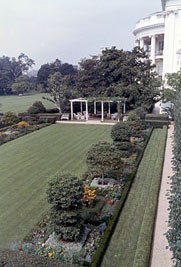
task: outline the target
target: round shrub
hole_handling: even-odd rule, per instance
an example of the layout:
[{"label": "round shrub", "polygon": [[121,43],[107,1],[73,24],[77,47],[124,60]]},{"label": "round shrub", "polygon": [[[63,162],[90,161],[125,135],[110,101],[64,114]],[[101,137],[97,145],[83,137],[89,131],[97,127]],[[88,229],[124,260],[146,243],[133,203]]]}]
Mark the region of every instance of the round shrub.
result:
[{"label": "round shrub", "polygon": [[81,200],[83,196],[84,188],[83,181],[79,178],[75,176],[69,175],[56,175],[55,177],[51,178],[48,184],[47,195],[48,202],[59,209],[64,209],[62,210],[70,209],[68,210],[78,208],[81,204]]},{"label": "round shrub", "polygon": [[37,108],[39,111],[39,113],[46,113],[46,109],[41,101],[37,101],[35,102],[34,102],[32,106]]},{"label": "round shrub", "polygon": [[38,107],[34,106],[32,106],[28,109],[28,113],[33,114],[38,114],[39,112],[39,111]]},{"label": "round shrub", "polygon": [[112,137],[113,141],[129,141],[129,139],[133,134],[133,130],[131,126],[127,123],[123,122],[120,122],[116,124],[112,127],[111,135],[111,139]]},{"label": "round shrub", "polygon": [[2,123],[5,125],[10,125],[15,124],[19,122],[19,118],[14,112],[10,112],[11,111],[4,113],[4,114],[1,119]]},{"label": "round shrub", "polygon": [[82,230],[83,225],[81,219],[79,215],[79,209],[82,205],[82,201],[84,189],[83,181],[78,178],[74,176],[68,175],[57,175],[50,179],[48,186],[47,193],[47,197],[48,201],[52,206],[50,212],[51,225],[54,232],[62,239],[66,241],[77,241],[80,237]]}]

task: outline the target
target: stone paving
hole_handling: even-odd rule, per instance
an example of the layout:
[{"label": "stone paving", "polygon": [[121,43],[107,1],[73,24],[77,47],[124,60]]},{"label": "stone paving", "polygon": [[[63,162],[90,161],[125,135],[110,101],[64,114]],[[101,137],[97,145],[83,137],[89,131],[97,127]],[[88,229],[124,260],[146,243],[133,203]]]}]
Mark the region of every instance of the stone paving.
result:
[{"label": "stone paving", "polygon": [[165,247],[169,245],[168,244],[165,234],[167,232],[168,228],[168,212],[169,214],[168,207],[168,198],[167,194],[170,187],[169,178],[173,174],[172,171],[172,166],[171,162],[172,156],[172,139],[174,127],[175,126],[171,125],[170,126],[168,130],[168,134],[166,146],[165,156],[163,168],[162,179],[159,197],[158,203],[158,207],[156,221],[152,250],[152,254],[150,267],[170,267],[174,264],[173,263],[171,259],[172,255],[171,252]]}]

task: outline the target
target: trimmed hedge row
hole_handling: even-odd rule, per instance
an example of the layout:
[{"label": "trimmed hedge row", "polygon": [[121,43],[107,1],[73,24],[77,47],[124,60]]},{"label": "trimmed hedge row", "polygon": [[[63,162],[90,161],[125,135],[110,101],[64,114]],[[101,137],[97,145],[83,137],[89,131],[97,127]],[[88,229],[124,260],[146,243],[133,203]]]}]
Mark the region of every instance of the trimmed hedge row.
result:
[{"label": "trimmed hedge row", "polygon": [[163,128],[163,126],[168,126],[168,124],[169,122],[165,120],[154,120],[148,119],[150,120],[146,119],[145,118],[145,123],[149,125],[154,128]]},{"label": "trimmed hedge row", "polygon": [[151,120],[158,120],[165,121],[169,121],[169,118],[167,114],[146,114],[145,119],[148,120],[146,119]]},{"label": "trimmed hedge row", "polygon": [[109,243],[111,237],[113,233],[116,226],[116,224],[119,218],[119,216],[123,208],[127,198],[133,182],[136,175],[137,170],[142,158],[146,147],[150,139],[153,129],[151,129],[150,133],[146,141],[145,140],[145,145],[143,150],[140,154],[137,159],[136,164],[131,174],[129,175],[128,180],[125,186],[122,196],[120,200],[117,204],[113,215],[110,222],[109,222],[105,232],[99,243],[99,246],[94,255],[92,260],[90,264],[87,264],[87,266],[92,267],[96,267],[100,266],[101,263],[104,255]]}]

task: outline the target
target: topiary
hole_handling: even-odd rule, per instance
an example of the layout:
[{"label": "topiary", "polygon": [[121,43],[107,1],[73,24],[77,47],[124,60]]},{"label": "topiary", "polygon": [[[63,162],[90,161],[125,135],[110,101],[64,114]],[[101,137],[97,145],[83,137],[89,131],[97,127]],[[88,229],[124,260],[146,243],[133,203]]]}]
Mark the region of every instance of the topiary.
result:
[{"label": "topiary", "polygon": [[82,201],[84,189],[83,181],[75,176],[69,175],[63,175],[59,174],[51,178],[48,184],[47,193],[47,199],[51,206],[50,214],[51,224],[53,231],[62,239],[68,241],[77,241],[81,234],[82,226],[82,222],[78,210],[82,205]]},{"label": "topiary", "polygon": [[94,170],[101,174],[102,178],[102,183],[104,183],[104,178],[105,172],[111,171],[112,170],[116,170],[120,169],[122,165],[121,154],[119,150],[112,144],[105,142],[100,142],[96,144],[93,144],[91,148],[89,150],[87,156],[87,163],[88,167],[90,170]]},{"label": "topiary", "polygon": [[113,140],[114,141],[129,141],[129,139],[133,134],[133,130],[131,126],[127,123],[123,122],[119,122],[113,126],[112,129],[111,133],[111,137]]},{"label": "topiary", "polygon": [[33,114],[38,114],[39,112],[39,111],[38,107],[34,106],[32,106],[28,109],[28,113]]},{"label": "topiary", "polygon": [[37,101],[35,102],[34,102],[32,106],[38,108],[40,114],[41,113],[46,113],[46,109],[41,101]]},{"label": "topiary", "polygon": [[68,210],[77,208],[82,205],[81,204],[81,200],[83,195],[84,190],[83,181],[79,178],[75,176],[69,175],[63,175],[59,174],[49,180],[47,192],[47,196],[48,202],[49,203],[53,206],[55,206],[59,209],[64,209],[62,210],[70,209]]}]

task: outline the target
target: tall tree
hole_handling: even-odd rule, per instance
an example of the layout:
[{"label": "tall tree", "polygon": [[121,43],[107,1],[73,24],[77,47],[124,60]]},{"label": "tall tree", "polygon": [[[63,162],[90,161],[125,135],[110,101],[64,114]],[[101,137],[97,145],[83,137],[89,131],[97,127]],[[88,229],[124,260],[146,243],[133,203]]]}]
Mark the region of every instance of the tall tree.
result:
[{"label": "tall tree", "polygon": [[12,59],[6,56],[0,57],[0,94],[10,94],[11,92],[12,85],[18,77],[22,75],[22,74],[26,74],[30,67],[31,68],[34,63],[34,61],[24,54],[22,53],[17,59],[13,57]]},{"label": "tall tree", "polygon": [[68,98],[69,98],[71,93],[69,87],[69,76],[63,76],[60,72],[56,72],[49,77],[48,82],[48,92],[50,95],[50,97],[48,97],[44,98],[54,103],[59,110],[60,114],[67,99]]},{"label": "tall tree", "polygon": [[114,96],[123,97],[127,97],[127,105],[132,105],[136,107],[142,105],[149,110],[154,103],[154,99],[159,93],[158,88],[160,85],[155,72],[153,71],[154,67],[145,52],[137,47],[131,51],[127,51],[119,50],[114,47],[110,48],[111,49],[106,48],[99,57],[93,57],[90,59],[85,59],[80,62],[80,68],[77,77],[77,86],[79,91],[82,96],[108,96],[112,97]]},{"label": "tall tree", "polygon": [[50,76],[51,75],[57,72],[60,72],[63,76],[68,75],[72,77],[72,83],[73,81],[73,77],[77,72],[77,68],[71,64],[67,63],[63,63],[58,59],[57,58],[54,62],[45,64],[41,66],[41,67],[38,72],[37,76],[38,80],[39,83],[43,85],[45,91],[48,85],[48,80]]}]

